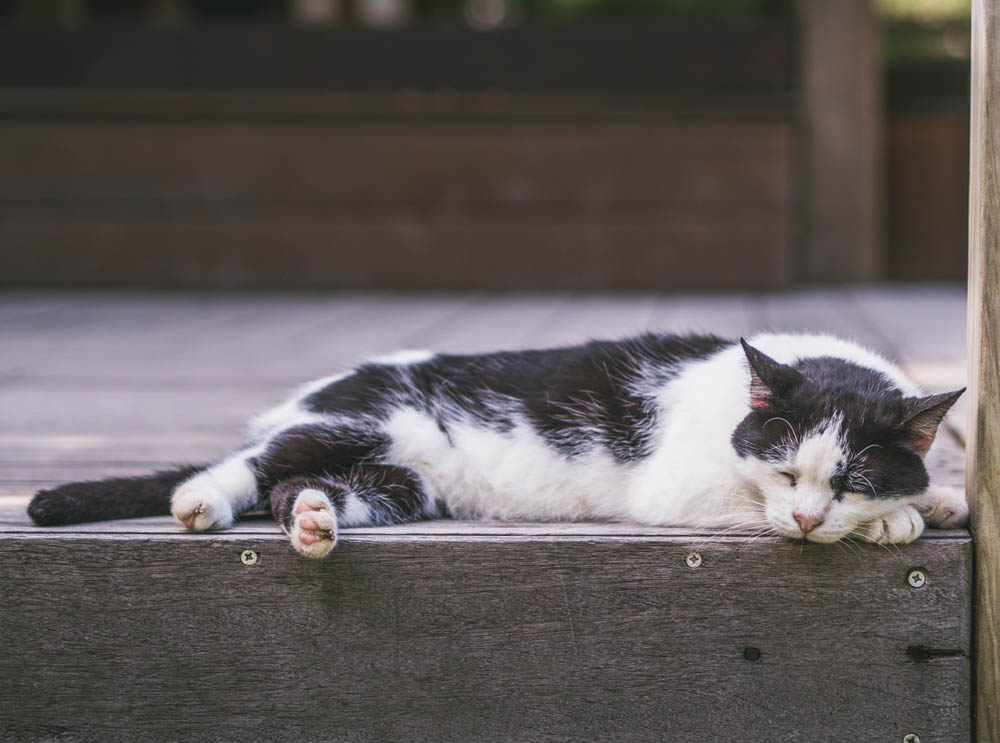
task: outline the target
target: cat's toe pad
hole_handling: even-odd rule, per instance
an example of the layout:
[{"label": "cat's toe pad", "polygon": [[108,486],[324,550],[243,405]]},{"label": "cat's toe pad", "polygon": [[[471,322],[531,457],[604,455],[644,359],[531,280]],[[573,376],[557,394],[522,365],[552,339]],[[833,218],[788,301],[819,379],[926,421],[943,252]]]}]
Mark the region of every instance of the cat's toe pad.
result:
[{"label": "cat's toe pad", "polygon": [[312,558],[320,558],[328,555],[336,543],[337,535],[336,517],[330,499],[321,491],[313,489],[304,489],[297,495],[293,511],[293,524],[289,533],[293,547],[302,555]]},{"label": "cat's toe pad", "polygon": [[222,493],[197,481],[193,481],[181,485],[173,495],[171,503],[171,513],[188,529],[199,531],[228,528],[232,525],[234,516],[232,506]]},{"label": "cat's toe pad", "polygon": [[913,541],[921,535],[924,527],[924,519],[914,506],[906,505],[888,513],[864,525],[862,536],[869,541],[881,544],[905,544]]}]

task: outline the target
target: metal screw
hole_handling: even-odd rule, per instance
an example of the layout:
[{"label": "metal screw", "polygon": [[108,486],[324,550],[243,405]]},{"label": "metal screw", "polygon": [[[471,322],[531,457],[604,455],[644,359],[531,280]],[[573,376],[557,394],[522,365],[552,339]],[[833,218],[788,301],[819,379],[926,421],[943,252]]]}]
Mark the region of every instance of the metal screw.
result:
[{"label": "metal screw", "polygon": [[903,736],[903,743],[920,743],[920,739],[918,735],[914,733],[910,733]]},{"label": "metal screw", "polygon": [[927,581],[926,574],[920,569],[912,569],[907,576],[907,583],[914,588],[921,588],[926,585]]},{"label": "metal screw", "polygon": [[691,552],[686,556],[685,561],[686,565],[691,568],[697,568],[701,566],[702,562],[702,556],[697,552]]},{"label": "metal screw", "polygon": [[253,550],[247,549],[242,552],[240,557],[241,561],[244,565],[249,566],[254,565],[258,560],[258,554]]}]

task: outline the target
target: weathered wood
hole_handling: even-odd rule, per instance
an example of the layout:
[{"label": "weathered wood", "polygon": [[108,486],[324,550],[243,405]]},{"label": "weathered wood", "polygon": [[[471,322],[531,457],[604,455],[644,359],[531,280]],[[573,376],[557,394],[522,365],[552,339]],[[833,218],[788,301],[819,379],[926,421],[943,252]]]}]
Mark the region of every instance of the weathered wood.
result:
[{"label": "weathered wood", "polygon": [[234,211],[162,212],[139,213],[127,208],[106,209],[97,214],[55,214],[51,209],[7,209],[0,217],[0,274],[26,284],[73,285],[83,276],[97,286],[133,283],[174,286],[395,288],[414,289],[603,289],[609,286],[632,289],[781,287],[790,280],[787,211],[781,208],[640,208],[601,215],[574,208],[514,215],[498,210],[485,214],[453,214],[399,209],[369,213],[284,205],[254,209],[245,206]]},{"label": "weathered wood", "polygon": [[323,31],[277,25],[194,24],[165,32],[136,25],[99,24],[82,29],[0,26],[0,86],[103,89],[132,88],[187,90],[237,89],[248,90],[399,90],[409,88],[465,90],[590,91],[610,90],[711,92],[716,94],[736,90],[789,93],[793,78],[791,35],[787,23],[745,24],[652,24],[639,22],[608,25],[541,24],[480,34],[449,24],[421,24],[391,33],[349,27]]},{"label": "weathered wood", "polygon": [[128,119],[135,121],[181,121],[250,122],[299,120],[309,122],[390,119],[411,123],[461,118],[467,121],[488,121],[500,116],[508,122],[528,120],[645,121],[676,121],[691,117],[721,121],[743,120],[756,121],[788,120],[791,96],[785,91],[729,90],[723,95],[700,95],[675,91],[657,91],[655,96],[640,91],[616,90],[584,91],[554,91],[488,90],[460,95],[437,89],[370,90],[292,89],[253,91],[227,89],[203,90],[168,90],[2,87],[0,91],[0,117],[9,120],[75,120]]},{"label": "weathered wood", "polygon": [[893,280],[916,281],[928,279],[956,281],[966,278],[967,269],[968,190],[964,187],[968,176],[969,129],[967,113],[938,113],[894,114],[889,121],[887,136],[887,276]]},{"label": "weathered wood", "polygon": [[[924,540],[897,552],[865,546],[856,551],[772,540],[717,539],[707,543],[695,537],[503,536],[492,537],[347,535],[331,560],[307,563],[275,535],[89,537],[45,534],[0,537],[0,586],[6,650],[0,657],[0,728],[11,741],[48,738],[81,741],[246,741],[247,730],[267,741],[335,740],[716,740],[769,741],[821,737],[838,740],[900,740],[910,732],[926,740],[964,742],[968,737],[969,546],[967,537]],[[930,580],[922,590],[908,587],[905,576],[914,566],[923,569]],[[685,555],[697,545],[704,562],[697,570],[685,566]],[[251,568],[240,563],[240,552],[250,547],[260,558]],[[802,711],[827,710],[819,722]]]},{"label": "weathered wood", "polygon": [[207,202],[223,209],[239,203],[301,202],[364,209],[405,204],[430,206],[455,211],[491,205],[537,211],[553,205],[580,205],[592,210],[610,210],[631,204],[690,204],[781,205],[790,202],[790,127],[788,122],[606,122],[466,123],[331,122],[322,124],[299,121],[242,123],[98,121],[31,121],[0,123],[0,201],[56,203],[79,200],[78,209],[92,209],[104,202],[144,204],[156,200],[177,206]]},{"label": "weathered wood", "polygon": [[1000,95],[1000,0],[974,0],[972,7],[972,103],[971,114],[969,258],[969,342],[970,396],[968,434],[968,484],[976,557],[976,623],[975,642],[976,686],[975,714],[976,740],[984,743],[1000,740],[1000,549],[1000,336],[1000,159],[1000,113],[996,110]]},{"label": "weathered wood", "polygon": [[[256,123],[32,121],[0,123],[0,239],[0,272],[8,282],[197,285],[201,284],[427,288],[544,288],[781,286],[789,280],[791,122],[606,122],[458,123],[312,123],[294,120]],[[141,244],[143,260],[128,258]]]},{"label": "weathered wood", "polygon": [[882,139],[880,73],[877,35],[871,0],[798,0],[802,43],[800,53],[805,161],[802,166],[806,194],[803,217],[805,253],[802,269],[805,279],[828,282],[872,280],[883,276],[881,161]]}]

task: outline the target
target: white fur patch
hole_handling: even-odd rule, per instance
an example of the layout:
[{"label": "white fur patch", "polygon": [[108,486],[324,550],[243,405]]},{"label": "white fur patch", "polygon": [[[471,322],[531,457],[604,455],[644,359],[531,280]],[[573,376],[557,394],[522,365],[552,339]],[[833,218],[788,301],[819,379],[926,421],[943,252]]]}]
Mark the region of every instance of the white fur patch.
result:
[{"label": "white fur patch", "polygon": [[370,506],[366,503],[355,493],[348,491],[345,496],[344,504],[342,508],[339,520],[344,527],[361,526],[371,523],[372,513]]},{"label": "white fur patch", "polygon": [[419,475],[431,495],[442,501],[456,517],[510,520],[565,520],[595,518],[616,518],[622,515],[622,486],[627,482],[630,466],[618,462],[607,452],[599,450],[569,459],[553,449],[526,423],[518,424],[509,432],[493,431],[471,422],[451,425],[450,436],[441,431],[433,418],[416,410],[404,408],[397,411],[386,424],[385,431],[392,439],[389,459],[395,464],[410,467]]},{"label": "white fur patch", "polygon": [[383,355],[368,359],[368,363],[383,365],[407,365],[421,363],[431,359],[436,355],[428,350],[402,350],[389,354]]},{"label": "white fur patch", "polygon": [[296,426],[318,423],[324,421],[324,416],[305,409],[302,404],[306,398],[330,385],[347,377],[352,373],[348,372],[329,376],[303,384],[297,388],[284,402],[256,417],[250,422],[249,433],[251,439],[258,439],[265,436],[272,437],[278,432]]}]

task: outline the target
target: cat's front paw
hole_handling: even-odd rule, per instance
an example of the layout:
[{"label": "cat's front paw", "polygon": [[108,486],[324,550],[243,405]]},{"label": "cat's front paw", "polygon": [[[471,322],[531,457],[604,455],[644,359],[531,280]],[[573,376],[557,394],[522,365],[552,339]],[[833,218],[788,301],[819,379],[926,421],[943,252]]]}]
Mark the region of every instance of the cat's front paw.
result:
[{"label": "cat's front paw", "polygon": [[312,558],[322,558],[331,552],[337,540],[337,522],[333,506],[326,494],[319,490],[309,488],[300,491],[295,500],[293,511],[293,521],[289,534],[292,545],[302,555]]},{"label": "cat's front paw", "polygon": [[858,534],[865,540],[881,544],[905,544],[916,540],[921,534],[924,528],[924,519],[913,505],[905,505],[869,522],[862,524],[858,530]]},{"label": "cat's front paw", "polygon": [[928,525],[934,528],[947,529],[953,529],[965,527],[968,523],[969,511],[964,491],[959,488],[932,485],[928,489],[916,507]]},{"label": "cat's front paw", "polygon": [[171,499],[171,512],[186,528],[196,531],[202,531],[216,529],[224,529],[232,526],[234,518],[233,508],[224,494],[208,486],[196,478],[179,486]]}]

